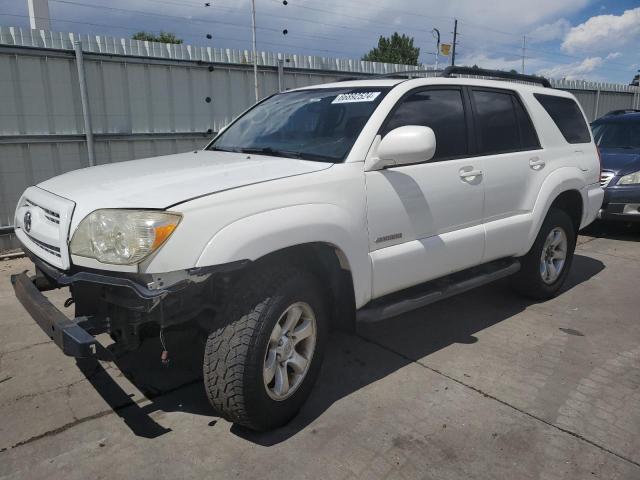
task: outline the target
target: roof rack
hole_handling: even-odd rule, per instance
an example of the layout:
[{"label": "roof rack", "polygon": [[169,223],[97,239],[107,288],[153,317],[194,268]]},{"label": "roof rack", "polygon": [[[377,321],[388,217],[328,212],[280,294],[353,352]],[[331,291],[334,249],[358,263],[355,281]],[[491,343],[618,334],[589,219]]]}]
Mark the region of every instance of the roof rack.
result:
[{"label": "roof rack", "polygon": [[443,70],[427,69],[419,69],[417,70],[408,70],[395,72],[391,72],[386,74],[375,75],[374,78],[401,78],[412,75],[417,74],[432,74],[433,77],[441,76]]},{"label": "roof rack", "polygon": [[367,80],[371,79],[394,78],[402,78],[409,77],[413,74],[424,74],[429,73],[434,75],[431,76],[436,77],[441,76],[443,70],[425,69],[419,69],[417,70],[408,70],[393,72],[382,74],[369,75],[359,76],[353,76],[342,78],[338,81]]},{"label": "roof rack", "polygon": [[639,109],[620,109],[616,110],[613,110],[608,112],[603,116],[618,115],[619,115],[627,113],[639,113],[640,111]]},{"label": "roof rack", "polygon": [[[404,78],[416,74],[432,74],[433,77],[443,77],[450,78],[455,75],[470,75],[475,76],[490,77],[494,79],[501,79],[518,81],[539,84],[547,88],[553,88],[549,80],[542,76],[528,75],[495,70],[484,69],[475,67],[454,66],[450,66],[442,70],[422,69],[393,72],[365,77],[359,77],[358,79],[398,78]],[[344,80],[352,80],[356,78],[352,77]]]},{"label": "roof rack", "polygon": [[542,76],[528,75],[496,70],[483,69],[483,68],[457,66],[449,66],[443,71],[442,76],[445,77],[450,77],[453,75],[464,75],[483,76],[501,79],[514,80],[539,84],[547,88],[553,88],[549,80]]}]

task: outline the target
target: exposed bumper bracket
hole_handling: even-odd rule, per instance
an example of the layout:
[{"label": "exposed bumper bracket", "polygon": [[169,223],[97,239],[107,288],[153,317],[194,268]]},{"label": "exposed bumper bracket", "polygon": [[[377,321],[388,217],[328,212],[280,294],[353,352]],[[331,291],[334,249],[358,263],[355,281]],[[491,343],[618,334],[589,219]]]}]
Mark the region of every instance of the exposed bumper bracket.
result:
[{"label": "exposed bumper bracket", "polygon": [[[66,355],[79,358],[95,357],[98,349],[98,343],[95,338],[79,325],[77,321],[70,320],[51,303],[36,287],[30,277],[25,273],[10,276],[11,281],[17,298],[36,322],[42,329]],[[77,320],[85,320],[84,316]]]}]

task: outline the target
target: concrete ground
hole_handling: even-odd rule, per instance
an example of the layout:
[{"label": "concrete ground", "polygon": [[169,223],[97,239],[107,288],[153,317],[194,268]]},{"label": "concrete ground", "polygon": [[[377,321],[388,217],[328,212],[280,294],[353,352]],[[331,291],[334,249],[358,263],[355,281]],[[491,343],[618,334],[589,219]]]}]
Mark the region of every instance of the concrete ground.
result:
[{"label": "concrete ground", "polygon": [[[61,354],[15,300],[8,280],[9,274],[31,268],[27,259],[0,262],[0,478],[150,478],[294,478],[377,478],[640,479],[640,232],[597,227],[581,237],[567,289],[553,301],[535,304],[516,297],[508,291],[508,280],[464,294],[402,317],[360,328],[357,335],[333,334],[318,384],[300,415],[285,428],[266,434],[253,434],[219,419],[207,403],[198,375],[197,349],[172,350],[171,345],[189,344],[190,338],[167,338],[174,361],[166,368],[159,364],[160,345],[148,341],[141,353],[110,363],[78,362]],[[50,296],[59,304],[65,300],[65,291]]]}]

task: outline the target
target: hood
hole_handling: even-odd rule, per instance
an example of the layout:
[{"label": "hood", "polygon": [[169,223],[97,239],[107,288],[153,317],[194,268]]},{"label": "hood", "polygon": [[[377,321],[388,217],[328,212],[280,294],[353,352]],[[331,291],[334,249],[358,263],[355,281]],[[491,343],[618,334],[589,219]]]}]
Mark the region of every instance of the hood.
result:
[{"label": "hood", "polygon": [[205,195],[261,182],[313,172],[330,168],[332,164],[327,163],[240,153],[212,151],[198,151],[96,166],[74,171],[53,178],[38,185],[42,189],[73,201],[84,210],[91,211],[98,208],[144,208],[163,209]]},{"label": "hood", "polygon": [[600,151],[602,162],[602,169],[613,172],[617,175],[623,175],[640,170],[640,150],[636,149],[631,150],[625,149],[602,148]]}]

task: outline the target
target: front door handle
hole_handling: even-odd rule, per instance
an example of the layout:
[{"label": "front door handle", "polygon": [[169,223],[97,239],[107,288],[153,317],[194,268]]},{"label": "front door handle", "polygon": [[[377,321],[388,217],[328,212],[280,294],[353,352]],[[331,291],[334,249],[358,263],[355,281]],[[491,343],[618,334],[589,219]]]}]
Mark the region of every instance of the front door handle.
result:
[{"label": "front door handle", "polygon": [[545,167],[546,163],[546,162],[538,157],[532,157],[529,161],[530,168],[537,171],[540,170]]},{"label": "front door handle", "polygon": [[[483,176],[483,171],[481,170],[467,170],[464,168],[460,170],[459,175],[462,180],[470,183]],[[468,168],[470,167],[465,167]]]}]

